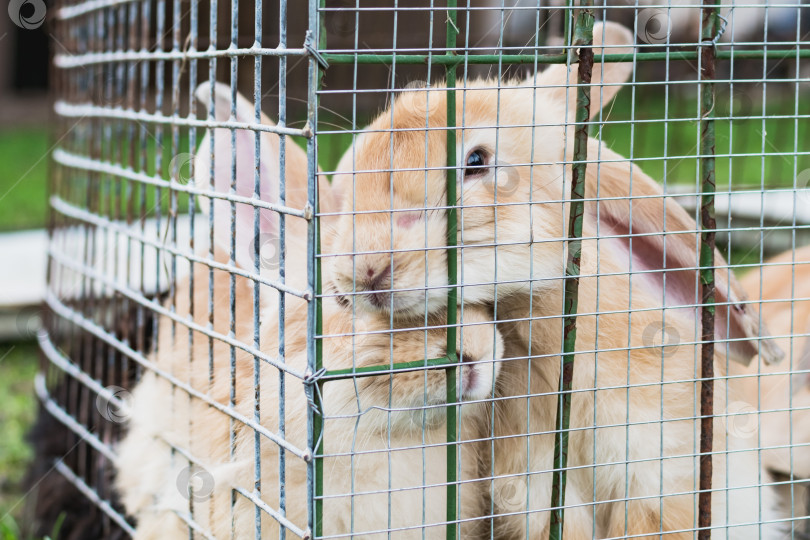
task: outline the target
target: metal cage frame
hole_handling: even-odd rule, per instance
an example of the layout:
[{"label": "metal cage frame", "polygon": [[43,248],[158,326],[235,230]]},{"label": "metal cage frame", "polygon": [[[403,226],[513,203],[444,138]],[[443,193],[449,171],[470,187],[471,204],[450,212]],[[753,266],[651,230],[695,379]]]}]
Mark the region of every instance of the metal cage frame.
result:
[{"label": "metal cage frame", "polygon": [[[568,443],[576,333],[586,168],[600,162],[586,151],[589,129],[600,121],[589,121],[591,72],[594,63],[697,61],[699,97],[699,209],[701,313],[700,412],[699,484],[697,538],[711,538],[711,512],[714,403],[715,232],[730,232],[715,222],[716,102],[716,61],[744,59],[809,59],[810,46],[740,51],[719,41],[728,21],[720,12],[722,4],[702,0],[700,38],[692,50],[637,50],[632,54],[592,54],[594,20],[602,8],[587,0],[561,7],[531,6],[535,16],[555,8],[565,13],[564,53],[541,53],[536,40],[533,53],[472,53],[468,43],[458,44],[459,16],[475,10],[454,0],[427,8],[431,18],[444,17],[445,48],[421,53],[349,52],[328,49],[326,15],[346,7],[328,7],[326,0],[308,0],[306,39],[290,48],[287,35],[288,1],[280,0],[278,47],[263,46],[262,2],[255,0],[255,42],[250,48],[239,45],[239,1],[231,0],[230,40],[226,48],[218,48],[217,0],[211,1],[208,48],[199,48],[199,6],[190,2],[187,36],[179,19],[166,21],[166,13],[184,14],[180,0],[158,0],[153,14],[151,0],[97,0],[61,5],[55,11],[55,35],[65,50],[54,52],[55,110],[64,134],[53,154],[47,331],[38,337],[44,358],[36,389],[45,408],[71,431],[81,456],[56,462],[56,470],[103,511],[115,525],[132,535],[135,528],[120,511],[105,474],[116,459],[113,442],[120,437],[120,428],[108,409],[125,410],[124,389],[145,370],[153,371],[187,393],[204,400],[190,385],[154,366],[147,353],[157,335],[157,314],[221,342],[252,355],[256,377],[262,363],[278,367],[282,394],[286,375],[303,381],[307,389],[307,448],[286,445],[283,421],[277,433],[262,428],[258,400],[253,418],[227,413],[253,429],[257,450],[261,436],[283,446],[278,466],[283,475],[288,454],[307,463],[308,520],[304,528],[286,519],[284,489],[279,495],[279,509],[273,509],[248,490],[236,490],[256,505],[257,537],[261,536],[261,513],[276,519],[282,528],[304,538],[324,537],[324,447],[322,407],[324,388],[332,381],[391,374],[400,370],[443,370],[446,374],[447,539],[459,538],[458,491],[458,369],[462,361],[454,353],[460,330],[457,233],[459,229],[456,150],[458,71],[473,66],[497,66],[499,72],[511,65],[578,64],[576,111],[564,286],[564,334],[555,437],[550,539],[563,539]],[[447,275],[446,356],[362,368],[328,369],[324,362],[323,290],[318,197],[319,107],[323,76],[332,65],[426,65],[443,71],[446,97],[446,148]],[[185,165],[172,159],[165,179],[167,163],[160,150],[150,161],[134,145],[147,140],[148,126],[157,126],[155,148],[164,148],[163,129],[171,129],[171,156],[194,155],[200,129],[250,129],[255,134],[257,187],[260,138],[263,131],[280,135],[279,165],[284,179],[287,136],[306,138],[308,192],[306,208],[287,208],[283,181],[278,206],[177,181],[175,169]],[[230,273],[249,279],[254,287],[253,333],[259,333],[259,285],[268,285],[279,291],[279,356],[283,357],[285,293],[307,300],[307,372],[298,373],[261,350],[257,336],[252,345],[180,317],[159,297],[174,298],[178,258]],[[187,211],[190,242],[200,234],[214,238],[214,225],[195,222],[195,205],[205,198],[255,206],[256,216],[264,208],[279,214],[281,243],[285,242],[285,218],[308,221],[306,290],[295,290],[284,283],[285,251],[279,254],[280,281],[270,282],[260,276],[258,239],[254,245],[256,265],[252,274],[204,257],[198,257],[178,246],[178,217]],[[212,98],[206,120],[198,120],[193,93],[201,78],[196,61],[209,61],[208,80],[217,80],[217,63],[229,65],[231,95],[236,99],[239,60],[253,59],[255,124],[216,121]],[[287,63],[300,60],[307,64],[306,124],[300,129],[288,126]],[[278,125],[261,125],[262,70],[265,57],[278,60]],[[151,197],[156,203],[156,231],[168,227],[169,241],[159,242],[146,230],[144,210]],[[141,266],[139,288],[131,287],[129,264],[133,257]],[[62,141],[65,135],[84,121],[93,133]],[[145,284],[143,274],[147,263],[154,265],[156,284]],[[66,353],[63,337],[75,338],[77,330],[84,340]],[[152,29],[159,36],[170,36],[170,46],[152,45]],[[92,183],[81,176],[96,178],[99,185],[87,192],[85,208],[77,203]],[[104,403],[108,413],[86,411],[90,402]],[[84,241],[71,246],[71,228],[84,233]],[[114,147],[114,139],[129,138],[130,150]],[[188,96],[181,96],[180,78],[188,76]],[[188,117],[176,114],[185,98],[188,102]],[[347,11],[359,18],[359,2]],[[255,451],[258,484],[262,466]],[[98,269],[96,251],[102,253],[103,269]],[[110,291],[118,299],[114,305],[104,296]],[[152,84],[156,89],[154,102],[147,98]],[[184,211],[179,203],[180,194],[188,201]],[[284,419],[284,399],[280,399],[280,418]],[[181,129],[188,129],[188,140],[182,140]],[[192,514],[187,520],[190,529],[195,530]],[[78,276],[70,287],[69,274]],[[162,100],[171,92],[171,104]]]}]

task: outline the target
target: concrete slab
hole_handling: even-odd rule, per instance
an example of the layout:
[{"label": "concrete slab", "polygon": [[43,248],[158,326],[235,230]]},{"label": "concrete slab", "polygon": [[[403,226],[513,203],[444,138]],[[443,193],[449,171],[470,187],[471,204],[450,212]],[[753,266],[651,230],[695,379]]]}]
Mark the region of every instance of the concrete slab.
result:
[{"label": "concrete slab", "polygon": [[[810,189],[779,189],[762,192],[750,191],[718,192],[715,198],[716,217],[718,230],[717,239],[719,243],[729,245],[736,249],[754,250],[758,253],[761,246],[766,256],[771,256],[789,249],[810,244]],[[686,187],[680,186],[668,186],[668,193],[695,217],[700,201],[693,186]],[[792,228],[795,220],[796,228]]]},{"label": "concrete slab", "polygon": [[[49,248],[57,259],[61,257],[71,265],[79,265],[75,270],[60,264],[58,282],[60,298],[66,299],[86,293],[87,287],[91,286],[97,295],[111,295],[113,291],[111,287],[92,277],[94,273],[109,279],[118,285],[151,295],[167,290],[172,266],[171,258],[163,248],[172,245],[168,221],[164,216],[159,227],[156,219],[147,220],[142,228],[141,224],[128,225],[123,222],[115,222],[112,230],[75,227],[58,230],[50,246],[46,230],[28,231],[0,234],[0,340],[33,339],[39,326],[40,306],[46,295],[46,273]],[[175,227],[177,242],[174,246],[181,253],[205,254],[209,251],[207,219],[200,214],[195,223],[194,243],[191,239],[191,221],[189,216],[178,216]],[[188,275],[191,265],[181,256],[177,256],[174,270],[178,279]]]},{"label": "concrete slab", "polygon": [[[794,213],[798,224],[810,224],[810,189],[781,189],[762,192],[748,191],[718,192],[715,197],[715,206],[717,217],[722,217],[759,222],[762,218],[767,223],[775,223],[792,224]],[[695,190],[693,186],[688,187],[680,186],[668,186],[668,194],[677,195],[676,200],[685,208],[694,210],[699,203],[699,197],[695,195]]]},{"label": "concrete slab", "polygon": [[45,230],[35,230],[10,233],[0,235],[0,307],[7,309],[17,307],[22,307],[40,303],[45,296],[47,253],[48,238]]}]

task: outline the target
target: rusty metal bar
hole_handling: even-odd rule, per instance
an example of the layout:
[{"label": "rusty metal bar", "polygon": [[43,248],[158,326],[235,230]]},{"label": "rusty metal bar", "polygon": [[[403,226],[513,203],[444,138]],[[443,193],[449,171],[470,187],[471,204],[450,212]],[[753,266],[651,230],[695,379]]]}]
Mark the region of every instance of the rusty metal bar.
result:
[{"label": "rusty metal bar", "polygon": [[587,162],[588,121],[590,114],[590,87],[593,63],[593,31],[594,19],[591,0],[583,0],[571,42],[571,46],[579,46],[578,87],[576,106],[576,130],[574,136],[574,144],[567,252],[566,275],[564,293],[564,325],[563,350],[557,412],[551,506],[552,510],[549,534],[550,540],[562,540],[563,530],[569,427],[576,340],[576,327],[581,251],[581,242],[584,208],[585,178]]},{"label": "rusty metal bar", "polygon": [[701,316],[702,336],[701,356],[699,497],[698,504],[698,540],[711,540],[711,498],[712,476],[714,359],[715,294],[714,267],[715,233],[715,211],[714,207],[715,183],[715,142],[714,109],[715,50],[717,17],[717,9],[713,3],[703,0],[701,45],[700,50],[700,99],[701,103],[700,142],[701,205],[699,229],[701,237],[700,258],[699,264],[702,301]]}]

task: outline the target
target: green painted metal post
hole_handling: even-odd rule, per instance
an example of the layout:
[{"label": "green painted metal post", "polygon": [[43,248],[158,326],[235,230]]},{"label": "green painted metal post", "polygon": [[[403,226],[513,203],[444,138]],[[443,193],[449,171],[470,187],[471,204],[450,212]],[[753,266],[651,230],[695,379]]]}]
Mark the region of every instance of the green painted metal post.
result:
[{"label": "green painted metal post", "polygon": [[[314,437],[317,442],[315,449],[315,497],[314,510],[315,518],[314,528],[315,538],[323,537],[323,515],[324,471],[323,455],[324,451],[323,422],[323,404],[320,398],[323,394],[323,380],[317,382],[312,398],[315,410],[313,421]],[[315,221],[315,266],[316,270],[315,287],[315,298],[311,300],[315,305],[315,336],[323,336],[322,285],[321,245],[320,222],[316,216]],[[327,46],[327,33],[325,29],[324,12],[325,0],[317,0],[317,4],[320,10],[317,14],[310,14],[310,31],[314,30],[317,23],[317,35],[312,37],[319,50],[325,50]],[[315,373],[319,373],[323,368],[323,344],[322,339],[315,339]],[[323,72],[316,62],[312,62],[317,71],[316,88],[320,89],[322,84]],[[317,123],[317,94],[313,91],[310,96],[310,100],[315,100],[314,106],[315,110],[310,119],[314,118]],[[311,140],[317,158],[317,136],[313,133]],[[317,198],[315,202],[315,216],[319,212]],[[314,123],[310,128],[317,133],[317,127]],[[313,186],[317,193],[317,175]],[[314,8],[314,2],[310,2],[310,9]],[[310,172],[315,175],[317,170]]]},{"label": "green painted metal post", "polygon": [[[322,456],[324,452],[323,425],[323,405],[320,398],[323,394],[323,384],[326,382],[322,380],[317,383],[316,391],[313,396],[313,402],[320,414],[316,414],[314,418],[314,430],[317,443],[315,455],[315,493],[316,497],[315,504],[315,538],[323,537],[323,501],[322,497],[324,492],[323,477],[323,460]],[[318,336],[323,335],[323,316],[321,295],[322,291],[321,259],[318,257],[316,271],[316,297],[312,301],[316,302],[316,320],[315,331]],[[316,373],[323,368],[323,344],[322,339],[317,339],[315,343]],[[321,243],[319,221],[316,230],[316,252],[319,256],[321,252]]]},{"label": "green painted metal post", "polygon": [[[316,538],[323,537],[323,503],[322,496],[324,491],[323,480],[323,460],[322,456],[324,452],[323,429],[323,420],[322,416],[323,406],[320,397],[323,393],[323,385],[325,381],[319,381],[313,397],[313,402],[320,413],[314,416],[314,432],[317,443],[315,455],[315,534]],[[320,298],[322,291],[322,279],[320,258],[317,259],[316,298],[312,300],[316,303],[316,322],[315,329],[316,335],[323,335],[323,323],[322,302]],[[323,368],[323,346],[322,339],[317,339],[315,343],[316,367],[316,373]],[[318,222],[316,233],[316,253],[321,254],[320,230]]]},{"label": "green painted metal post", "polygon": [[[457,506],[458,487],[456,474],[457,466],[457,374],[458,370],[456,349],[457,329],[457,290],[455,286],[457,282],[457,211],[455,207],[457,203],[456,176],[456,105],[455,92],[457,63],[446,66],[446,86],[447,90],[446,109],[447,130],[446,134],[447,194],[447,259],[448,273],[447,314],[447,357],[456,362],[446,370],[447,417],[447,471],[446,536],[447,540],[454,540],[458,537]],[[448,0],[447,5],[446,43],[448,54],[454,54],[457,42],[458,27],[457,22],[456,0]]]},{"label": "green painted metal post", "polygon": [[581,253],[581,240],[583,219],[589,112],[590,108],[590,88],[593,53],[591,46],[593,42],[593,23],[592,0],[584,0],[579,11],[572,42],[572,46],[579,46],[578,83],[576,106],[576,128],[574,136],[574,160],[572,169],[567,252],[566,276],[564,290],[564,331],[562,365],[559,387],[551,505],[552,509],[549,534],[550,540],[561,540],[563,536],[565,493],[571,394],[576,342],[576,324]]}]

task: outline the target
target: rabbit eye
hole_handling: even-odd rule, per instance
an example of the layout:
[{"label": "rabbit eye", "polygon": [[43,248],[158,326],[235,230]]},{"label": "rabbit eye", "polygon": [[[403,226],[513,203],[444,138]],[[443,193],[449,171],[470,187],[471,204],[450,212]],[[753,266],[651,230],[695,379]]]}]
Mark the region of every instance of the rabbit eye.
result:
[{"label": "rabbit eye", "polygon": [[483,175],[487,173],[487,153],[482,149],[475,149],[469,153],[466,159],[464,173],[464,178],[465,180]]}]

